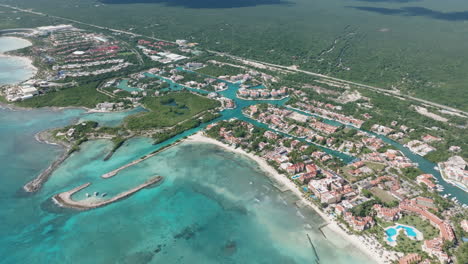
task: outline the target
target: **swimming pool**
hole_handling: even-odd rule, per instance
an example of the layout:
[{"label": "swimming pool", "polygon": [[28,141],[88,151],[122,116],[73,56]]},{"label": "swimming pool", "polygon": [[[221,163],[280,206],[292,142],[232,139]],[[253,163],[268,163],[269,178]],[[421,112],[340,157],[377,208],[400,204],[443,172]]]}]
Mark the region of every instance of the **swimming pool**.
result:
[{"label": "swimming pool", "polygon": [[416,239],[419,231],[416,228],[409,226],[397,224],[397,225],[385,229],[385,232],[387,236],[387,241],[392,243],[396,242],[396,237],[398,236],[400,228],[401,229],[403,229],[405,233],[409,238]]}]

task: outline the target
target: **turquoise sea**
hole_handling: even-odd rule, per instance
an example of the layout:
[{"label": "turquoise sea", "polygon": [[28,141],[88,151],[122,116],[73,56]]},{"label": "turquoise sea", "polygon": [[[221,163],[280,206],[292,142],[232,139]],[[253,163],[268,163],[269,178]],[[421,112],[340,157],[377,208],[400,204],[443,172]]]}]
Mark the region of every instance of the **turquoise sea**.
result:
[{"label": "turquoise sea", "polygon": [[31,63],[28,59],[15,57],[8,57],[3,55],[2,53],[13,50],[27,47],[32,44],[28,41],[23,39],[11,37],[0,37],[0,85],[5,84],[11,84],[20,82],[28,79],[32,77],[35,71],[31,67]]},{"label": "turquoise sea", "polygon": [[[100,113],[86,114],[83,110],[73,109],[58,111],[45,110],[17,111],[0,108],[0,206],[0,263],[319,263],[373,263],[343,238],[323,227],[324,235],[318,229],[325,221],[309,208],[298,208],[295,204],[297,198],[288,192],[283,193],[276,189],[276,184],[261,171],[253,161],[209,144],[191,143],[182,143],[130,168],[107,180],[100,178],[102,174],[119,167],[157,149],[163,145],[152,145],[151,139],[137,138],[129,140],[107,161],[103,160],[113,146],[109,141],[100,140],[84,143],[80,151],[75,153],[57,169],[39,192],[27,195],[21,187],[36,176],[63,152],[59,147],[40,143],[33,138],[36,133],[54,127],[62,127],[75,121],[94,120],[105,126],[117,126],[125,116],[145,109],[139,109],[118,113]],[[49,199],[55,194],[89,182],[93,185],[74,195],[73,199],[84,199],[87,193],[106,193],[110,197],[140,184],[154,175],[164,176],[165,180],[160,186],[145,189],[126,199],[103,208],[82,212],[59,208]],[[223,118],[236,117],[258,125],[262,125],[243,116],[239,109],[257,102],[235,99],[238,108],[223,111]],[[221,93],[225,97],[235,98],[236,85],[229,83],[230,89]],[[200,128],[183,132],[178,138],[191,134]],[[326,150],[347,160],[353,158]],[[282,105],[285,100],[269,102]],[[177,139],[171,139],[163,144],[169,144]],[[310,242],[316,247],[316,256]],[[0,76],[0,84],[6,77]]]},{"label": "turquoise sea", "polygon": [[[372,263],[367,257],[325,228],[326,239],[317,229],[324,221],[310,209],[299,209],[293,203],[297,200],[288,192],[282,193],[275,188],[273,182],[249,159],[223,150],[213,145],[194,143],[182,143],[107,180],[100,179],[100,175],[110,169],[118,167],[154,149],[149,139],[140,138],[132,139],[119,149],[109,161],[102,161],[112,146],[109,141],[101,140],[85,143],[81,151],[72,155],[52,176],[39,192],[32,194],[25,194],[20,187],[34,177],[61,153],[60,148],[35,141],[34,133],[48,128],[63,126],[83,116],[83,110],[67,110],[55,112],[49,110],[17,111],[0,109],[0,164],[2,168],[0,190],[0,255],[3,263],[314,263],[316,257],[307,238],[308,233],[317,251],[321,263]],[[129,198],[103,208],[82,212],[59,208],[50,199],[54,194],[88,182],[94,183],[89,188],[77,193],[75,199],[84,198],[84,192],[106,192],[110,196],[137,185],[155,174],[164,176],[165,180],[160,186],[142,190]]]}]

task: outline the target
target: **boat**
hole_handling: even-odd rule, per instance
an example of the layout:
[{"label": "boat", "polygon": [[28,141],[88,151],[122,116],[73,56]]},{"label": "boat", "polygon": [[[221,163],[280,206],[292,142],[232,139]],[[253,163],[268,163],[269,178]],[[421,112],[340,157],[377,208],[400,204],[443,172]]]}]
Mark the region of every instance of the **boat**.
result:
[{"label": "boat", "polygon": [[106,193],[102,193],[102,195],[100,196],[104,197],[108,194]]},{"label": "boat", "polygon": [[99,194],[99,192],[94,192],[94,196],[98,196]]},{"label": "boat", "polygon": [[90,194],[88,193],[86,193],[86,197],[90,197]]}]

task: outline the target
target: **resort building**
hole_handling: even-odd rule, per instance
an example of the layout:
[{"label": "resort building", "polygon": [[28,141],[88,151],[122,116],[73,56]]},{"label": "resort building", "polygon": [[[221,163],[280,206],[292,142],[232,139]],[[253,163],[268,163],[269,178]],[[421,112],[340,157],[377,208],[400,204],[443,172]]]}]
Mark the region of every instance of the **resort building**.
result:
[{"label": "resort building", "polygon": [[345,220],[354,230],[359,231],[363,231],[370,228],[375,224],[374,220],[370,216],[362,217],[355,216],[350,212],[345,212],[344,214],[344,218]]},{"label": "resort building", "polygon": [[468,186],[468,164],[462,157],[458,156],[454,156],[450,158],[445,162],[439,164],[442,170],[443,174],[444,177],[457,183],[463,184],[464,186]]},{"label": "resort building", "polygon": [[377,204],[373,206],[373,208],[376,212],[377,213],[376,216],[381,219],[388,222],[392,222],[398,220],[401,216],[401,210],[398,208],[386,208],[379,204]]},{"label": "resort building", "polygon": [[300,172],[304,171],[305,165],[305,164],[301,162],[301,163],[294,164],[290,166],[286,169],[287,172],[291,174],[297,173],[301,173]]},{"label": "resort building", "polygon": [[445,240],[454,241],[455,237],[453,230],[449,223],[445,222],[435,215],[428,211],[426,207],[420,205],[414,200],[408,201],[410,200],[406,200],[401,202],[399,208],[403,211],[414,213],[428,220],[432,225],[440,230],[440,239]]},{"label": "resort building", "polygon": [[443,251],[443,240],[440,238],[435,238],[431,240],[425,240],[422,246],[422,251],[427,252],[430,256],[438,258],[441,263],[445,263],[449,261],[450,259],[448,255],[444,252]]},{"label": "resort building", "polygon": [[434,177],[433,175],[429,174],[421,174],[423,175],[419,175],[416,179],[417,183],[421,184],[425,184],[427,186],[428,190],[432,190],[432,191],[436,189],[437,188],[433,181]]}]

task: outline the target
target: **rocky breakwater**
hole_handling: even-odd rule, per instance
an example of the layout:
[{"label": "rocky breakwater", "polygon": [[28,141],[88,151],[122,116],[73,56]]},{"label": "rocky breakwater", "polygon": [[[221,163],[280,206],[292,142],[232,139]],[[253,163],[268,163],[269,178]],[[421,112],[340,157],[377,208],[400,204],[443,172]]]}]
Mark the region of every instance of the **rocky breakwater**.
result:
[{"label": "rocky breakwater", "polygon": [[91,197],[78,201],[72,200],[72,195],[90,186],[92,183],[86,183],[71,190],[54,195],[52,199],[55,203],[61,207],[69,208],[79,210],[87,210],[102,207],[111,204],[120,200],[126,198],[143,189],[152,185],[159,183],[163,180],[163,176],[155,176],[144,183],[138,186],[127,191],[121,193],[115,196],[110,199],[102,199],[95,197]]},{"label": "rocky breakwater", "polygon": [[70,156],[70,152],[71,146],[65,142],[61,141],[57,141],[52,135],[51,131],[44,131],[39,133],[35,135],[37,141],[41,142],[54,145],[58,145],[62,146],[65,150],[50,166],[43,171],[35,178],[23,186],[23,189],[27,192],[35,192],[39,190],[44,182],[46,182],[52,173]]}]

